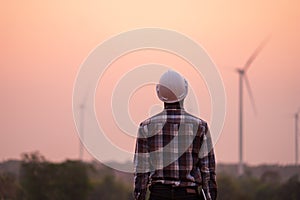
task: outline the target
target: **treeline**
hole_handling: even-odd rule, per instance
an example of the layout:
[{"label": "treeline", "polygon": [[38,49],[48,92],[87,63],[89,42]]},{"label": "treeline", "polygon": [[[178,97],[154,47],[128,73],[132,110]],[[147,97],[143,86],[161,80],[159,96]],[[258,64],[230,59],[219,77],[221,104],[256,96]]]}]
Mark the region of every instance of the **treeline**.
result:
[{"label": "treeline", "polygon": [[94,164],[68,160],[62,163],[52,163],[45,160],[45,158],[38,153],[34,153],[30,154],[23,154],[18,178],[14,173],[4,172],[0,173],[0,199],[3,200],[80,200],[97,200],[101,199],[106,200],[128,200],[132,199],[132,187],[128,184],[116,179],[112,169],[105,167],[97,168]]},{"label": "treeline", "polygon": [[235,177],[223,174],[219,174],[217,181],[219,188],[218,197],[219,195],[219,200],[300,200],[300,181],[298,175],[293,176],[284,182],[280,182],[279,174],[269,171],[264,173],[260,179],[250,176],[239,177]]},{"label": "treeline", "polygon": [[[62,163],[51,163],[38,153],[33,153],[29,154],[23,154],[18,174],[5,171],[0,172],[0,200],[89,200],[132,200],[132,174],[123,174],[98,163],[86,163],[79,161],[68,160]],[[298,174],[295,175],[283,181],[278,172],[270,170],[266,170],[260,177],[254,176],[249,173],[242,177],[238,177],[224,172],[218,173],[217,180],[219,189],[218,196],[219,200],[300,200],[300,182]]]}]

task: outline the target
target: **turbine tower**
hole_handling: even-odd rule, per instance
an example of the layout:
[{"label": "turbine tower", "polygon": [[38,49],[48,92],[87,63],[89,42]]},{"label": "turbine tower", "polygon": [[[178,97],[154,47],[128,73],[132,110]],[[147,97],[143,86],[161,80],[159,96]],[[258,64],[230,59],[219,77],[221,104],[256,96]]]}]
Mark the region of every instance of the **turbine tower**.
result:
[{"label": "turbine tower", "polygon": [[[86,104],[82,103],[80,105],[80,121],[79,134],[81,134],[81,137],[84,138],[84,121],[85,109],[85,105]],[[82,162],[83,156],[83,145],[81,140],[79,140],[79,160],[81,160]]]},{"label": "turbine tower", "polygon": [[243,84],[245,80],[246,89],[248,90],[248,91],[251,103],[253,107],[255,114],[256,112],[256,108],[253,95],[248,78],[246,73],[247,71],[250,67],[253,62],[261,51],[268,41],[270,37],[266,37],[261,43],[255,50],[253,53],[249,58],[245,64],[243,68],[239,68],[235,71],[239,74],[239,130],[239,156],[238,173],[240,176],[244,174],[243,152]]},{"label": "turbine tower", "polygon": [[79,160],[83,161],[83,156],[84,150],[83,143],[82,143],[84,140],[84,133],[85,129],[84,129],[86,109],[86,103],[88,96],[88,92],[84,97],[79,106],[80,117],[79,128],[79,134],[81,135],[81,139],[79,136]]},{"label": "turbine tower", "polygon": [[295,120],[295,165],[298,166],[298,123],[300,108],[295,114],[294,116]]}]

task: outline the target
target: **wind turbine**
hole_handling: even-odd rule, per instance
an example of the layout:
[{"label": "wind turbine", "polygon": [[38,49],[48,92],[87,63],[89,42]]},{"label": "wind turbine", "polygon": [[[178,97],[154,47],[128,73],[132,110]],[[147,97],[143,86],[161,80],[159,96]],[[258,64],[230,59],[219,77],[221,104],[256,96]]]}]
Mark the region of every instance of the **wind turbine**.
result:
[{"label": "wind turbine", "polygon": [[84,97],[80,104],[79,105],[80,118],[79,127],[79,134],[81,134],[81,140],[79,137],[79,160],[81,160],[82,162],[84,150],[83,144],[84,138],[84,134],[85,128],[84,130],[85,118],[86,103],[88,96],[88,92],[87,92]]},{"label": "wind turbine", "polygon": [[300,110],[299,108],[298,110],[295,114],[294,116],[295,120],[295,164],[297,167],[298,163],[298,122]]},{"label": "wind turbine", "polygon": [[238,73],[239,77],[239,156],[238,173],[240,176],[244,174],[243,155],[243,85],[244,81],[249,94],[250,100],[253,107],[255,114],[256,112],[256,108],[252,91],[250,85],[249,81],[246,74],[247,71],[250,67],[253,62],[261,51],[268,41],[270,37],[266,37],[255,50],[249,58],[245,64],[243,68],[239,68],[235,71]]},{"label": "wind turbine", "polygon": [[[80,121],[79,134],[81,134],[81,137],[84,138],[84,120],[85,108],[85,104],[83,103],[81,103],[79,107],[80,109]],[[81,140],[79,140],[79,160],[82,160],[83,158],[83,145]]]}]

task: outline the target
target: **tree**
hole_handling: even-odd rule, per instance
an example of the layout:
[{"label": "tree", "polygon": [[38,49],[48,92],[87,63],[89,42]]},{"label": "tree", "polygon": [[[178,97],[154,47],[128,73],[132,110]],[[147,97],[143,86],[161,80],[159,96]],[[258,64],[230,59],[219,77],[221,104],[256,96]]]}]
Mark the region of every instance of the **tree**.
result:
[{"label": "tree", "polygon": [[267,171],[265,171],[261,176],[261,181],[265,183],[278,184],[280,183],[281,179],[280,174],[278,172],[269,170]]},{"label": "tree", "polygon": [[17,197],[18,186],[17,181],[15,175],[11,173],[3,172],[4,173],[0,173],[0,199],[16,199]]},{"label": "tree", "polygon": [[219,174],[217,178],[218,190],[218,199],[227,200],[237,200],[241,199],[242,194],[240,192],[239,188],[239,184],[236,179],[230,176],[223,174]]},{"label": "tree", "polygon": [[300,184],[299,177],[300,176],[296,175],[292,177],[287,181],[287,182],[282,185],[279,191],[278,196],[279,198],[277,199],[295,200],[299,200],[300,198]]},{"label": "tree", "polygon": [[130,189],[125,185],[121,182],[116,181],[113,175],[106,175],[100,182],[96,183],[94,183],[93,191],[90,193],[89,200],[99,200],[99,198],[107,200],[129,200],[133,199],[132,193]]},{"label": "tree", "polygon": [[41,155],[37,153],[29,154],[23,155],[23,160],[21,166],[20,179],[20,183],[22,187],[23,191],[23,199],[34,200],[41,200],[39,199],[48,200],[56,199],[65,200],[81,200],[86,199],[89,189],[89,182],[85,164],[79,161],[66,161],[62,163],[58,164],[50,163],[45,160]]}]

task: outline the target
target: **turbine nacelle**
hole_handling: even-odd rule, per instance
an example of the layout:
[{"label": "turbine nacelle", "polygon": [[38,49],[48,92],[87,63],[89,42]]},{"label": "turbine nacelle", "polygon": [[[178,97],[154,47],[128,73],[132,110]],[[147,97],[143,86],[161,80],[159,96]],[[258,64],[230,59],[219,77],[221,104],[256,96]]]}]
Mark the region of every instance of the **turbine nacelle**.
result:
[{"label": "turbine nacelle", "polygon": [[237,68],[236,71],[238,73],[241,75],[244,75],[245,74],[245,70],[243,69]]}]

